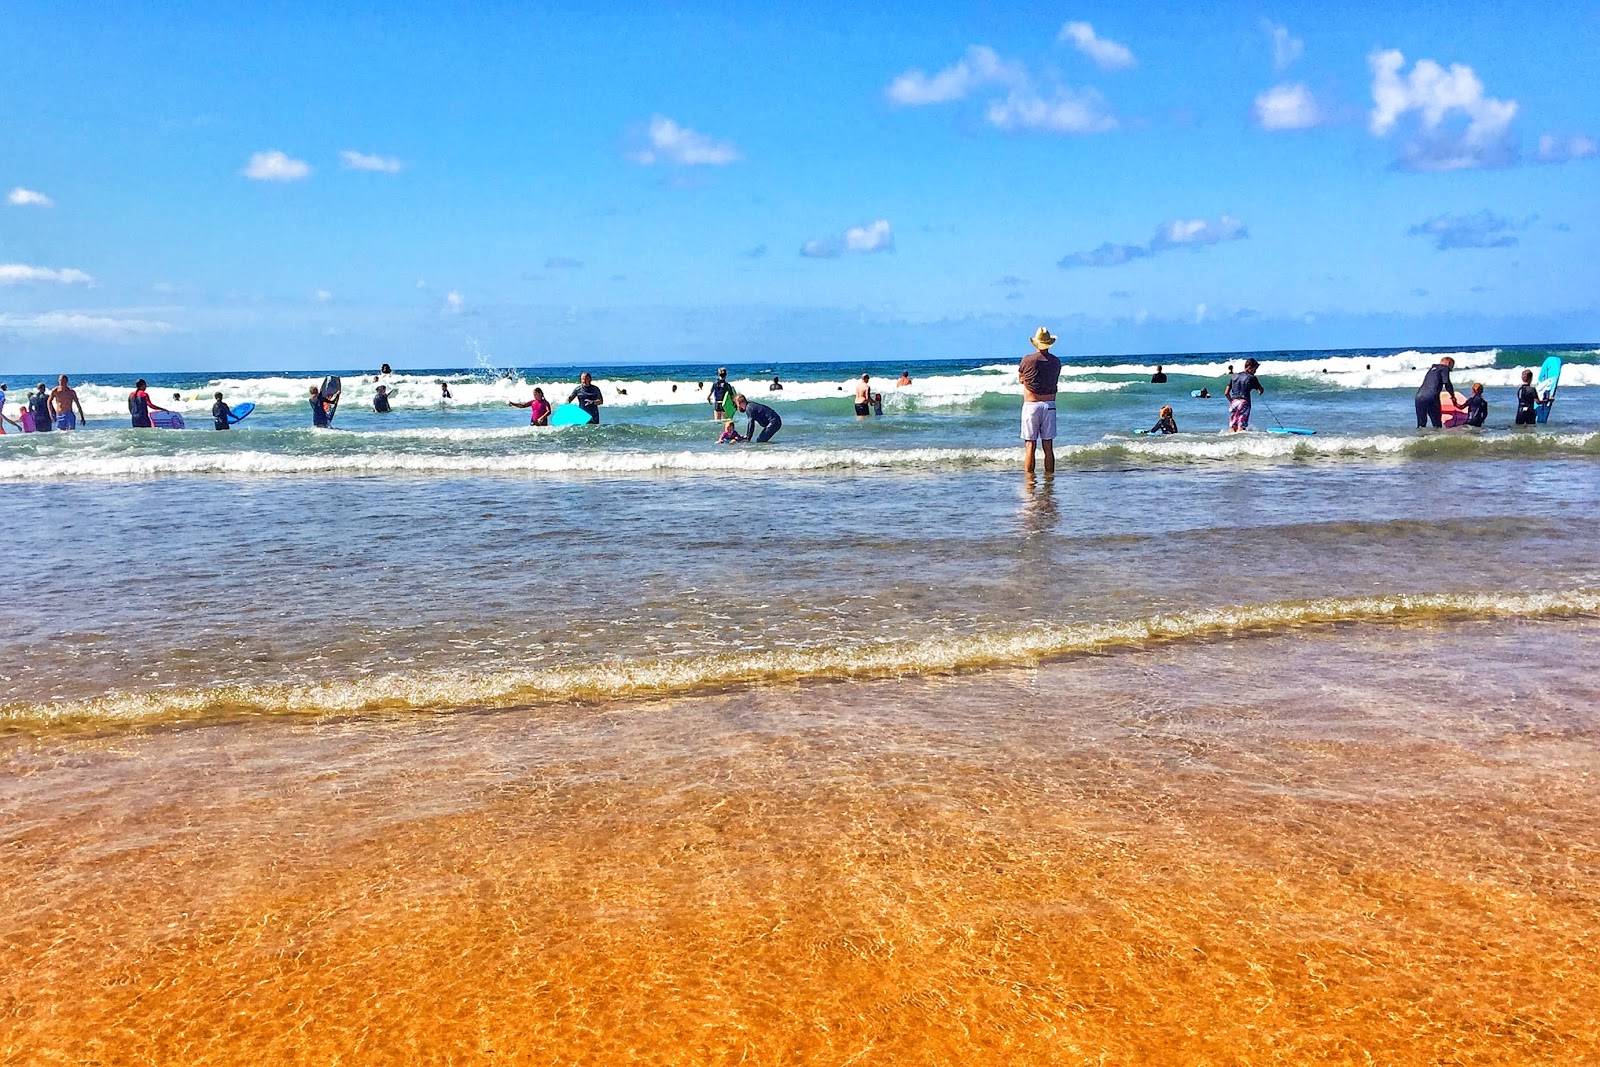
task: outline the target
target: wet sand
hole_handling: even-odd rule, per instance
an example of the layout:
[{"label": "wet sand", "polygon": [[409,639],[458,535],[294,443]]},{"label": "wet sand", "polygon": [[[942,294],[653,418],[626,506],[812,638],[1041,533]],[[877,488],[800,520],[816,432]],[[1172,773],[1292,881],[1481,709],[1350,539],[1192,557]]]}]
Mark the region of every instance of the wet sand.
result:
[{"label": "wet sand", "polygon": [[1349,627],[1148,648],[967,676],[778,687],[656,702],[314,722],[290,719],[76,734],[59,731],[0,739],[0,1062],[9,1063],[1349,1063],[1573,1063],[1600,1060],[1600,800],[1600,684],[1589,671],[1600,648],[1600,620]]}]

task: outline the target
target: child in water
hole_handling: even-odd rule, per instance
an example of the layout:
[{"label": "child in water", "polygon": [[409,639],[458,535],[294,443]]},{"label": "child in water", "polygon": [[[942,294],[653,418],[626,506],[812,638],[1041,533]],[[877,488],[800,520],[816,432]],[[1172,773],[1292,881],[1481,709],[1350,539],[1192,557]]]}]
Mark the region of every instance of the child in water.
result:
[{"label": "child in water", "polygon": [[723,430],[718,442],[720,444],[737,443],[746,439],[737,433],[735,422],[732,419],[725,421]]},{"label": "child in water", "polygon": [[1522,383],[1517,392],[1516,409],[1514,421],[1515,425],[1535,425],[1536,419],[1538,396],[1533,384],[1533,370],[1524,370],[1521,375]]},{"label": "child in water", "polygon": [[391,410],[391,406],[386,385],[378,385],[373,400],[373,406],[376,413],[389,413]]},{"label": "child in water", "polygon": [[233,419],[232,408],[223,400],[224,394],[219,391],[214,394],[214,403],[212,409],[215,430],[229,430]]},{"label": "child in water", "polygon": [[1488,404],[1483,395],[1483,384],[1474,382],[1471,388],[1471,394],[1465,405],[1466,417],[1466,425],[1473,427],[1482,427],[1487,419],[1488,411]]},{"label": "child in water", "polygon": [[548,426],[552,407],[545,398],[542,388],[534,387],[532,399],[526,403],[513,401],[507,401],[508,406],[530,409],[530,423],[534,426]]},{"label": "child in water", "polygon": [[1158,421],[1147,432],[1151,434],[1160,434],[1164,435],[1175,434],[1179,432],[1175,421],[1173,409],[1169,404],[1160,408]]}]

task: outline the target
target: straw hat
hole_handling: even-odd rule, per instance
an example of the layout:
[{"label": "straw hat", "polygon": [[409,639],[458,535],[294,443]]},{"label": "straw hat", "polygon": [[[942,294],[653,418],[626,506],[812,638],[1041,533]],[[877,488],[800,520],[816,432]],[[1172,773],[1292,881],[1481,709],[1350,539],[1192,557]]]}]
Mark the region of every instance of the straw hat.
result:
[{"label": "straw hat", "polygon": [[1031,342],[1037,350],[1049,349],[1058,339],[1045,328],[1041,325],[1031,339]]}]

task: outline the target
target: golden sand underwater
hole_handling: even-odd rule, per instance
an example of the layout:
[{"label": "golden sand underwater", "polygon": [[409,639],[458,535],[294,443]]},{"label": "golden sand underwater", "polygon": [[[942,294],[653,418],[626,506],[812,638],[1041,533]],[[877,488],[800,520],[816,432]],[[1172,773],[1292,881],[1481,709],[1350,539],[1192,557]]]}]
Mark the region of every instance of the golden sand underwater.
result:
[{"label": "golden sand underwater", "polygon": [[1600,1061],[1600,750],[1597,620],[1325,627],[1080,656],[1038,667],[947,678],[816,683],[639,702],[329,720],[284,719],[8,736],[0,788],[0,1063],[1082,1064],[1571,1064]]}]

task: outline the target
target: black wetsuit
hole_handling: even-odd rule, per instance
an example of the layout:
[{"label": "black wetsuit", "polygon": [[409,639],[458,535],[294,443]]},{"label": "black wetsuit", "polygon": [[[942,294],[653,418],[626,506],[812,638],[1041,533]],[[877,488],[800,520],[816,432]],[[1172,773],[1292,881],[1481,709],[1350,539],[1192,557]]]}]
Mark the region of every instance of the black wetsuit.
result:
[{"label": "black wetsuit", "polygon": [[1454,392],[1450,379],[1450,368],[1442,364],[1435,364],[1429,368],[1422,383],[1415,396],[1415,405],[1418,429],[1430,424],[1435,428],[1440,428],[1442,424],[1442,412],[1441,395],[1445,392]]},{"label": "black wetsuit", "polygon": [[1488,403],[1481,395],[1475,394],[1469,397],[1465,408],[1467,415],[1466,421],[1468,426],[1477,427],[1482,427],[1486,421],[1488,413]]},{"label": "black wetsuit", "polygon": [[1532,425],[1536,423],[1538,398],[1536,389],[1531,385],[1525,384],[1518,388],[1517,399],[1517,406],[1514,420],[1516,425]]},{"label": "black wetsuit", "polygon": [[569,395],[568,402],[574,402],[590,416],[589,424],[600,424],[599,406],[603,399],[600,389],[592,384],[581,384]]},{"label": "black wetsuit", "polygon": [[1174,417],[1170,416],[1165,416],[1158,419],[1157,423],[1147,432],[1151,434],[1176,434],[1178,430]]},{"label": "black wetsuit", "polygon": [[318,395],[310,398],[311,407],[314,427],[323,428],[331,428],[331,422],[322,397]]},{"label": "black wetsuit", "polygon": [[231,408],[223,401],[218,400],[213,405],[212,412],[215,430],[230,430],[232,416]]},{"label": "black wetsuit", "polygon": [[[768,406],[759,402],[747,401],[745,412],[748,420],[746,437],[756,443],[768,442],[782,427],[782,419],[775,410]],[[758,424],[763,428],[759,436],[754,436],[754,428]]]},{"label": "black wetsuit", "polygon": [[1168,380],[1167,375],[1163,372],[1157,372],[1152,375],[1150,380],[1152,384],[1165,384]]},{"label": "black wetsuit", "polygon": [[49,411],[48,394],[36,392],[27,397],[28,407],[33,416],[35,432],[48,432],[53,430],[53,423]]},{"label": "black wetsuit", "polygon": [[709,402],[715,411],[720,412],[728,394],[734,392],[734,387],[724,379],[720,378],[711,385],[709,395]]},{"label": "black wetsuit", "polygon": [[389,399],[387,393],[375,393],[373,400],[373,406],[376,413],[388,413],[391,409]]},{"label": "black wetsuit", "polygon": [[150,417],[149,400],[146,391],[141,390],[130,393],[127,402],[133,428],[149,428],[153,425]]}]

